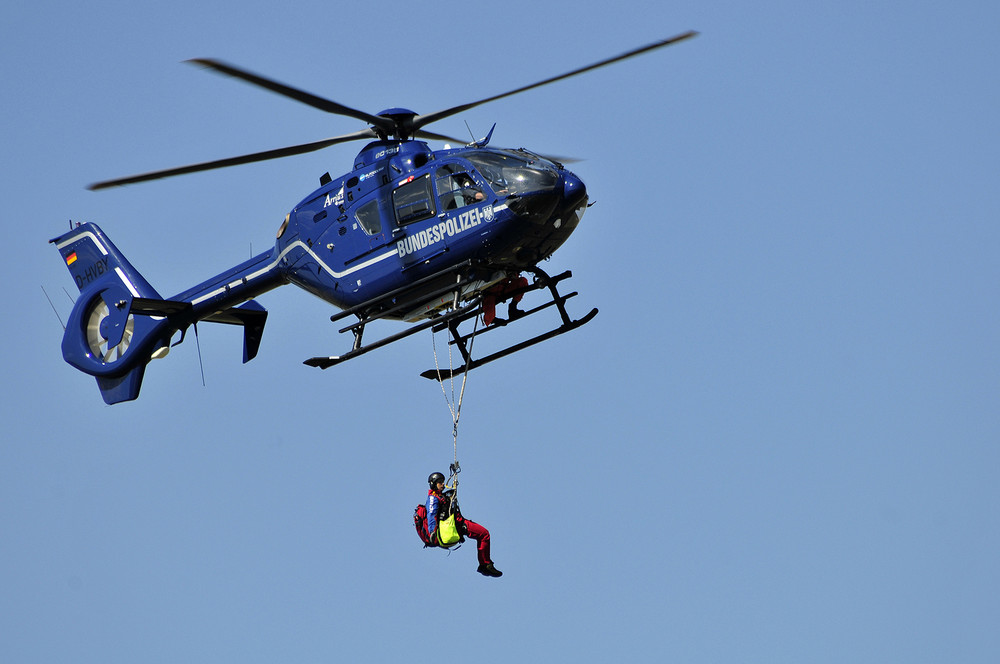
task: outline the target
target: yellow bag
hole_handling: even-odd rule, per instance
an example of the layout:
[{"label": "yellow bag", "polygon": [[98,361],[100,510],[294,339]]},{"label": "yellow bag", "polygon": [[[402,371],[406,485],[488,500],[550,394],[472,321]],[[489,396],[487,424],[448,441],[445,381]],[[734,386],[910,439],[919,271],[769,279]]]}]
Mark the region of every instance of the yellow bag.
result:
[{"label": "yellow bag", "polygon": [[438,522],[438,526],[436,532],[437,541],[438,545],[444,548],[448,548],[459,542],[461,536],[457,528],[454,513],[446,518]]}]

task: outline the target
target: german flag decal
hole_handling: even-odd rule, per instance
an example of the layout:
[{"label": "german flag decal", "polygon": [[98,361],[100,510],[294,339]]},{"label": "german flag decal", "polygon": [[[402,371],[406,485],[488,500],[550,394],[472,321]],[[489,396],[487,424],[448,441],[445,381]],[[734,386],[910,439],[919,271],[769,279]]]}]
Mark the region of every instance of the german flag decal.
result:
[{"label": "german flag decal", "polygon": [[77,255],[74,251],[66,257],[66,263],[68,266],[73,264],[77,259]]}]

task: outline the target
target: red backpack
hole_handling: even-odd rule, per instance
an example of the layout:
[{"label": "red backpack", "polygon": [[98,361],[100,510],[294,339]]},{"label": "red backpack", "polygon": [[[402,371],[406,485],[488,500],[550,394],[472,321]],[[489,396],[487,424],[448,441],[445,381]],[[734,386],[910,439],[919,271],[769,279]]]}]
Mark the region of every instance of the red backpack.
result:
[{"label": "red backpack", "polygon": [[427,522],[427,510],[425,504],[420,504],[415,508],[413,517],[414,525],[418,535],[423,543],[425,548],[437,546],[436,542],[431,541],[428,535]]}]

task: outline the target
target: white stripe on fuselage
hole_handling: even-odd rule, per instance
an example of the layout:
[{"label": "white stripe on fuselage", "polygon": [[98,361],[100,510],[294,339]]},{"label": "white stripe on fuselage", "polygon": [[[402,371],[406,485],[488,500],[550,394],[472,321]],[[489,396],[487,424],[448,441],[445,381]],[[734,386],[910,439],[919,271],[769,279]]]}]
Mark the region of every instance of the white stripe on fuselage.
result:
[{"label": "white stripe on fuselage", "polygon": [[60,249],[83,238],[87,238],[91,239],[101,252],[104,255],[108,255],[108,252],[92,231],[84,231],[78,233],[71,237],[57,244],[57,248]]},{"label": "white stripe on fuselage", "polygon": [[[315,259],[322,269],[335,279],[340,279],[399,254],[396,248],[379,255],[342,272],[337,272],[330,267],[306,244],[302,240],[297,240],[286,247],[276,259],[263,268],[243,278],[238,279],[193,300],[191,304],[196,305],[240,284],[244,283],[244,279],[248,281],[259,277],[271,271],[293,248],[300,247],[313,258]],[[505,203],[493,208],[494,214],[508,209]]]},{"label": "white stripe on fuselage", "polygon": [[[335,279],[339,279],[387,259],[398,255],[398,250],[394,248],[342,272],[337,272],[330,267],[306,244],[302,240],[298,240],[285,247],[275,260],[259,270],[251,274],[229,283],[191,301],[192,305],[196,305],[230,289],[268,273],[275,268],[278,264],[293,248],[300,247],[314,259],[322,269]],[[89,231],[85,231],[59,243],[56,247],[61,248],[86,236],[90,238],[105,256],[108,253],[95,234]],[[120,271],[120,275],[136,297],[140,296]],[[502,204],[494,207],[494,213],[506,210],[507,204]]]},{"label": "white stripe on fuselage", "polygon": [[306,244],[302,240],[297,240],[286,247],[277,258],[266,266],[255,272],[214,290],[193,300],[191,304],[196,305],[243,283],[258,278],[274,269],[283,258],[294,248],[300,247],[314,259],[320,265],[322,269],[335,279],[339,279],[389,258],[397,255],[397,250],[394,248],[342,272],[335,271],[320,259],[318,255]]}]

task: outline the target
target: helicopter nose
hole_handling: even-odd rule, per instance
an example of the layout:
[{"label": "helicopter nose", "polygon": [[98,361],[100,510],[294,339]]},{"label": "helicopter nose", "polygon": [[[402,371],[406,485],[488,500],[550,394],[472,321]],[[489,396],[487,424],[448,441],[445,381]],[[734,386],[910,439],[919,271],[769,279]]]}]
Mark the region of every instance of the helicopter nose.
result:
[{"label": "helicopter nose", "polygon": [[565,203],[568,207],[575,207],[585,200],[587,196],[586,187],[580,178],[567,170],[563,176],[563,195]]}]

